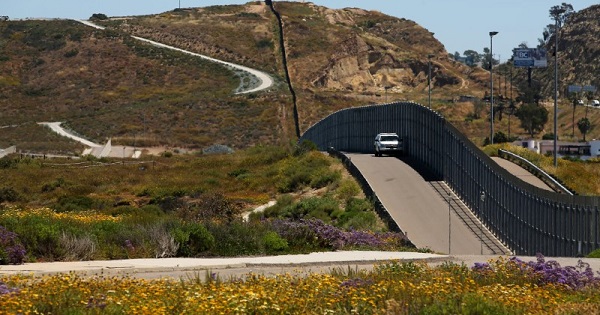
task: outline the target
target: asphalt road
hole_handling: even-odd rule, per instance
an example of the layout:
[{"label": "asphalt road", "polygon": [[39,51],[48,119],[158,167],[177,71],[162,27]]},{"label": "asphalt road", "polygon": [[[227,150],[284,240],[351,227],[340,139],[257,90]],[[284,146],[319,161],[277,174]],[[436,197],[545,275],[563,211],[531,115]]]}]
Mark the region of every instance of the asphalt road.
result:
[{"label": "asphalt road", "polygon": [[[392,217],[398,224],[401,230],[405,232],[414,245],[420,248],[427,248],[440,253],[448,253],[449,245],[451,254],[456,255],[481,254],[481,242],[479,237],[475,234],[452,211],[449,218],[448,204],[418,172],[400,159],[393,157],[376,157],[372,154],[346,154],[360,170]],[[490,250],[484,247],[483,254],[491,254]],[[451,236],[449,239],[449,224],[451,229]]]}]

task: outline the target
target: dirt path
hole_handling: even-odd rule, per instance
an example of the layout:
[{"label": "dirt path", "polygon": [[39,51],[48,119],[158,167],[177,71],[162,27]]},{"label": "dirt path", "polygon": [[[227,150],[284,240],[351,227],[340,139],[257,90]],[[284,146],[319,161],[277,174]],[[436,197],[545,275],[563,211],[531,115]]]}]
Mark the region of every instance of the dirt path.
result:
[{"label": "dirt path", "polygon": [[[238,70],[246,72],[253,76],[261,82],[258,87],[238,92],[235,94],[243,94],[256,92],[268,89],[273,86],[273,79],[267,74],[261,71],[236,64],[224,61],[203,55],[178,48],[140,37],[132,36],[134,39],[145,42],[158,47],[178,51],[186,54],[205,59],[211,62],[217,63]],[[85,20],[77,20],[82,24],[102,30],[106,28]]]},{"label": "dirt path", "polygon": [[41,122],[37,124],[48,126],[53,131],[63,136],[70,138],[79,142],[89,147],[100,147],[103,145],[97,144],[86,139],[80,137],[69,132],[63,128],[61,126],[62,122]]}]

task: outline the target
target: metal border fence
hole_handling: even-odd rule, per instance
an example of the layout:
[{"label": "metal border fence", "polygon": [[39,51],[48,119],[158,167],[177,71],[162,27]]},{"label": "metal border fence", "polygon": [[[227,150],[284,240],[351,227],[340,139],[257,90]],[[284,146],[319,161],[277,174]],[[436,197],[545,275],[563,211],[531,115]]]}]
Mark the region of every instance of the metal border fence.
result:
[{"label": "metal border fence", "polygon": [[358,107],[341,110],[323,119],[308,129],[299,140],[312,140],[323,152],[329,148],[349,152],[373,152],[373,141],[376,134],[382,132],[395,132],[404,138],[405,152],[425,167],[439,180],[444,180],[462,200],[503,243],[517,255],[534,255],[538,253],[548,256],[573,256],[584,255],[600,247],[600,215],[599,210],[600,198],[587,196],[569,196],[548,191],[529,185],[500,167],[439,114],[421,105],[409,101],[389,104]]}]

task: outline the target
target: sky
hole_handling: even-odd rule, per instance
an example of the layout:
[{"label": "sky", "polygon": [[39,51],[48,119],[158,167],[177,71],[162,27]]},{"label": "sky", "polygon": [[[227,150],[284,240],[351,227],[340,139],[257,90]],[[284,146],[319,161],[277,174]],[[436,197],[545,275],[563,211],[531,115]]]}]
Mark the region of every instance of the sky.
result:
[{"label": "sky", "polygon": [[[312,0],[315,4],[337,9],[351,7],[380,11],[385,14],[414,21],[434,34],[435,38],[441,42],[449,53],[458,52],[462,54],[465,50],[473,50],[482,53],[484,47],[490,47],[490,30],[499,32],[492,39],[492,49],[495,58],[503,62],[511,57],[513,48],[524,42],[530,47],[535,47],[545,27],[553,22],[549,16],[549,10],[552,6],[559,5],[566,0],[393,0]],[[153,14],[161,13],[175,8],[200,7],[215,5],[243,4],[249,1],[227,0],[4,0],[0,10],[0,16],[7,16],[11,19],[34,18],[57,18],[88,19],[93,13],[102,13],[108,16],[123,16]],[[575,12],[599,3],[599,0],[574,0],[565,2],[572,4]]]}]

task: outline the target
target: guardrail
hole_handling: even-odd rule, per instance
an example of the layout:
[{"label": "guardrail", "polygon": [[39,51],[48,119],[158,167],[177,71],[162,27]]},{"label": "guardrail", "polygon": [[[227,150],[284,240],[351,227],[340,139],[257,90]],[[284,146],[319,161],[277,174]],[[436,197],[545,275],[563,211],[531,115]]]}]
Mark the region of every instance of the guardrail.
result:
[{"label": "guardrail", "polygon": [[[374,207],[381,220],[385,223],[390,231],[400,233],[406,236],[406,233],[401,230],[397,223],[393,219],[383,204],[382,204],[377,195],[361,172],[347,156],[333,148],[328,148],[327,152],[331,155],[341,160],[343,164],[348,171],[359,183],[363,192],[367,197],[369,199],[373,201]],[[407,238],[405,238],[406,243],[413,247],[417,247]]]},{"label": "guardrail", "polygon": [[444,180],[477,217],[505,244],[517,255],[533,255],[541,253],[547,256],[576,256],[588,253],[600,247],[600,198],[596,196],[574,196],[547,191],[527,184],[503,169],[439,114],[419,104],[408,102],[400,102],[390,104],[359,107],[341,110],[321,120],[307,130],[300,139],[313,141],[321,151],[332,147],[339,151],[352,152],[372,152],[373,140],[376,134],[382,132],[395,132],[403,137],[406,151],[420,166],[429,170],[434,180]]},{"label": "guardrail", "polygon": [[499,157],[509,160],[516,163],[524,168],[533,174],[541,180],[556,192],[562,193],[570,195],[575,195],[574,191],[566,187],[559,182],[553,177],[532,163],[528,160],[514,153],[501,149],[499,149],[498,152]]}]

